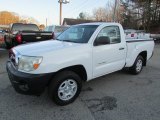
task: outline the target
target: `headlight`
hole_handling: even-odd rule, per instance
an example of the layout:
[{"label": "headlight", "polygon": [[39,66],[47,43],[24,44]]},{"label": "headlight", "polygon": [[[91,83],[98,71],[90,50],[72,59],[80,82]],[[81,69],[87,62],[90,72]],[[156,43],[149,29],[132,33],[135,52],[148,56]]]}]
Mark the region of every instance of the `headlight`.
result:
[{"label": "headlight", "polygon": [[38,69],[38,68],[42,61],[42,57],[36,57],[24,56],[20,56],[18,62],[18,70],[25,71],[27,72],[32,71]]}]

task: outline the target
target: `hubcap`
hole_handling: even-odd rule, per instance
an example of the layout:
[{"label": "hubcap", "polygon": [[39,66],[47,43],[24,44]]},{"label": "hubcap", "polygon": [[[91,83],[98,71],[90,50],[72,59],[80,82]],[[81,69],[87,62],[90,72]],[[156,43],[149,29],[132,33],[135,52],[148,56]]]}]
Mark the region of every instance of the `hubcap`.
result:
[{"label": "hubcap", "polygon": [[67,79],[69,80],[66,80],[62,83],[60,85],[58,89],[58,97],[62,100],[66,101],[71,99],[72,98],[73,98],[77,91],[77,82],[76,81],[72,79]]},{"label": "hubcap", "polygon": [[136,71],[139,72],[141,71],[143,64],[142,60],[138,60],[136,66]]}]

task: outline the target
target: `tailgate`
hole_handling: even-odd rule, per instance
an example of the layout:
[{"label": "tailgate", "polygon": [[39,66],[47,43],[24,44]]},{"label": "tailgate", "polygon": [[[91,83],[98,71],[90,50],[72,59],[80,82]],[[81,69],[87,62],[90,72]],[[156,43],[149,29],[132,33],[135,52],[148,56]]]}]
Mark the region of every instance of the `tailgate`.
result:
[{"label": "tailgate", "polygon": [[21,33],[22,37],[22,41],[25,42],[33,42],[42,41],[49,40],[53,38],[52,36],[52,32],[30,32],[24,31]]}]

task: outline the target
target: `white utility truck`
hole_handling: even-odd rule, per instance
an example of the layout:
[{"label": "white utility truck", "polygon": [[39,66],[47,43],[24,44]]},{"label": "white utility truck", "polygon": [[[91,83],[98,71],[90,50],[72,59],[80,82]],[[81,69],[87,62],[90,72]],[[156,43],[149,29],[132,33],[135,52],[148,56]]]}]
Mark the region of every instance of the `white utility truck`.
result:
[{"label": "white utility truck", "polygon": [[56,40],[51,40],[42,42],[23,45],[18,46],[11,49],[9,55],[9,59],[6,66],[10,80],[12,84],[16,91],[22,94],[31,95],[40,95],[44,91],[47,86],[49,95],[54,102],[59,105],[66,105],[73,102],[77,98],[80,93],[82,85],[82,81],[88,81],[93,79],[113,72],[118,71],[124,68],[128,68],[131,73],[135,74],[139,74],[142,70],[143,66],[146,66],[148,60],[152,57],[154,48],[154,42],[151,38],[145,39],[132,39],[126,40],[125,37],[124,31],[121,25],[117,23],[87,23],[85,24],[75,25],[71,27],[58,36]]}]

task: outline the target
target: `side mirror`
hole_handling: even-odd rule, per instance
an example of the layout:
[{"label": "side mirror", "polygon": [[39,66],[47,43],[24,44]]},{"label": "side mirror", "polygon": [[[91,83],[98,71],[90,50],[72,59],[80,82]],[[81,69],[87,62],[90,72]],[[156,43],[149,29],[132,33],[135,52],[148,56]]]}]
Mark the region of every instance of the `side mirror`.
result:
[{"label": "side mirror", "polygon": [[94,46],[98,46],[103,45],[110,44],[110,38],[106,36],[102,36],[100,37],[99,37],[95,40],[94,45]]}]

